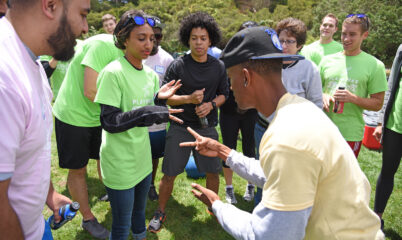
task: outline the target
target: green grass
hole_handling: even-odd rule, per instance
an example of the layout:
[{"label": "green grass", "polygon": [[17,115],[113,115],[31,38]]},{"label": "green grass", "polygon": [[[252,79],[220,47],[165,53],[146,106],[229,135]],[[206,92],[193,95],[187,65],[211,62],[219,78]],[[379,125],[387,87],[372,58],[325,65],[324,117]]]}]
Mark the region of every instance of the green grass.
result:
[{"label": "green grass", "polygon": [[[147,239],[158,239],[162,240],[173,239],[181,240],[184,239],[200,240],[209,239],[232,239],[219,225],[216,219],[207,214],[205,205],[204,205],[192,196],[190,184],[194,182],[201,184],[205,186],[205,179],[194,180],[187,177],[185,173],[177,177],[172,196],[169,200],[166,211],[167,213],[167,218],[163,229],[157,234],[148,233]],[[390,198],[384,215],[385,225],[385,233],[388,239],[393,240],[402,239],[402,176],[401,171],[398,171],[395,178],[395,184],[393,193]],[[98,179],[96,168],[96,161],[90,160],[88,167],[88,176],[87,180],[90,205],[93,212],[100,222],[109,229],[111,229],[112,219],[110,206],[108,202],[101,202],[96,199],[105,193],[105,189]],[[362,169],[370,181],[372,188],[370,207],[373,208],[374,195],[377,177],[381,167],[381,153],[368,150],[363,146],[358,160]],[[90,235],[80,227],[82,218],[79,213],[72,221],[68,223],[58,230],[52,232],[55,239],[93,239]],[[67,170],[58,168],[58,160],[55,140],[53,134],[52,141],[52,179],[56,190],[65,195],[70,197],[66,184]],[[252,211],[253,207],[253,203],[249,203],[242,200],[242,196],[244,192],[247,182],[234,173],[233,183],[235,190],[235,194],[238,201],[237,207],[246,211]],[[157,202],[148,201],[146,212],[146,225],[152,217],[154,211],[157,207]],[[221,173],[219,195],[224,200],[224,179]],[[160,168],[160,164],[155,183],[158,184],[162,176]],[[50,217],[51,211],[46,207],[44,213],[45,217]]]}]

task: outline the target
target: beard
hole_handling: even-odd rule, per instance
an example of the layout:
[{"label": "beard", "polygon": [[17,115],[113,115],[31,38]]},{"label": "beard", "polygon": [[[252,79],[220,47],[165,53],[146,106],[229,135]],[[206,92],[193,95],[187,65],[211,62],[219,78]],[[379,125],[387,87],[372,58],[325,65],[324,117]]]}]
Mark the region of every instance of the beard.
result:
[{"label": "beard", "polygon": [[71,29],[71,25],[67,20],[67,16],[66,12],[64,12],[59,24],[59,26],[55,33],[52,34],[47,40],[54,53],[53,56],[56,60],[63,61],[68,61],[73,57],[75,52],[74,47],[76,44],[75,36]]}]

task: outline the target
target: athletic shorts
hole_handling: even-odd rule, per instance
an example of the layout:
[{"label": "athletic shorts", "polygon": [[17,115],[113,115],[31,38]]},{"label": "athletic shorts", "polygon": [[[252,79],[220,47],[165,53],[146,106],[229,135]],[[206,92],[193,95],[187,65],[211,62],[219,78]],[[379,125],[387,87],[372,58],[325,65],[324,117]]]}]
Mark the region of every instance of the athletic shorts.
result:
[{"label": "athletic shorts", "polygon": [[[176,176],[183,172],[188,161],[192,151],[194,158],[197,167],[200,172],[211,173],[220,173],[222,166],[220,159],[217,157],[206,157],[199,154],[194,148],[188,147],[181,147],[178,145],[182,142],[190,142],[195,141],[194,137],[189,133],[185,127],[182,127],[171,124],[166,137],[165,154],[162,167],[162,172],[169,176]],[[193,129],[198,133],[203,136],[218,140],[218,133],[214,127],[210,127],[203,129]]]},{"label": "athletic shorts", "polygon": [[61,121],[55,118],[55,128],[57,147],[59,159],[59,164],[60,168],[75,169],[79,169],[85,167],[88,163],[89,158],[99,160],[99,154],[101,142],[102,127],[79,127],[68,124]]},{"label": "athletic shorts", "polygon": [[164,156],[164,151],[166,139],[166,130],[160,130],[162,131],[150,132],[149,131],[150,143],[151,145],[152,159],[158,159]]},{"label": "athletic shorts", "polygon": [[347,141],[348,144],[351,148],[354,153],[356,158],[358,158],[359,153],[361,148],[362,141]]}]

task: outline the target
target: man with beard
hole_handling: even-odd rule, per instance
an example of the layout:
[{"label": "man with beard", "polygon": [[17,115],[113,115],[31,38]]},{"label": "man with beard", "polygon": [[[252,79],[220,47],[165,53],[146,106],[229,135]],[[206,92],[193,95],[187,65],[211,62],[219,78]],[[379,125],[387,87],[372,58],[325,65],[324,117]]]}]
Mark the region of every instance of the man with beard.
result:
[{"label": "man with beard", "polygon": [[[52,239],[50,228],[45,222],[42,213],[45,202],[54,213],[56,222],[61,219],[58,213],[60,207],[72,201],[55,191],[50,179],[52,118],[51,107],[51,93],[44,70],[37,57],[46,54],[54,56],[57,60],[68,60],[74,53],[75,38],[88,31],[86,17],[89,12],[90,1],[72,0],[34,0],[30,1],[12,0],[6,16],[0,20],[0,49],[1,55],[0,66],[0,131],[2,135],[0,142],[0,239]],[[69,26],[69,32],[64,32],[65,25]]]},{"label": "man with beard", "polygon": [[[162,30],[164,26],[158,17],[154,17],[155,21],[155,26],[153,27],[154,35],[154,43],[153,48],[149,57],[144,61],[145,65],[150,67],[158,74],[159,80],[159,85],[162,86],[162,82],[167,68],[173,60],[173,57],[160,46],[160,43],[163,37]],[[152,165],[153,165],[151,186],[148,195],[149,199],[153,201],[158,199],[157,193],[155,189],[154,182],[157,169],[158,168],[159,158],[163,157],[164,153],[165,142],[166,132],[166,122],[161,124],[155,124],[149,127],[149,133],[151,146],[152,156]]]},{"label": "man with beard", "polygon": [[80,211],[83,217],[82,227],[90,233],[94,237],[103,239],[109,237],[109,231],[100,225],[89,206],[88,199],[88,193],[86,180],[87,166],[89,159],[97,159],[98,173],[101,180],[99,157],[101,138],[100,108],[99,104],[93,102],[97,92],[96,83],[99,72],[109,63],[121,56],[123,56],[123,52],[114,45],[113,35],[107,34],[100,34],[84,40],[78,48],[71,62],[59,91],[58,96],[54,104],[53,113],[55,116],[55,130],[60,167],[69,169],[67,180],[67,185],[72,198],[80,204]]}]

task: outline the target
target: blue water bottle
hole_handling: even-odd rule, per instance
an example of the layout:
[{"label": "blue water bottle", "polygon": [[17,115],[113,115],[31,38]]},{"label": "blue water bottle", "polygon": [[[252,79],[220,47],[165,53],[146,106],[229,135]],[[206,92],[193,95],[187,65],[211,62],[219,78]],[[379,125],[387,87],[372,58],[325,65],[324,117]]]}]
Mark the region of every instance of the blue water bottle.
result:
[{"label": "blue water bottle", "polygon": [[76,213],[80,207],[79,203],[77,202],[72,202],[74,203],[64,205],[59,209],[59,213],[61,217],[61,221],[55,224],[54,215],[50,216],[48,220],[47,220],[51,228],[55,230],[61,227],[67,222],[73,219],[76,214]]}]

